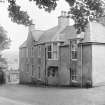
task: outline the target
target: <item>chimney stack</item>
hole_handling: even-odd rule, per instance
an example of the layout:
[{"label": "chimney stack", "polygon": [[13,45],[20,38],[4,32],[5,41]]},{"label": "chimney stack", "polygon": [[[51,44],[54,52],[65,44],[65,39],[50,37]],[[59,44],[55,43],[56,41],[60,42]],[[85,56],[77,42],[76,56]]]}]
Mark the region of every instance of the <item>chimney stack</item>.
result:
[{"label": "chimney stack", "polygon": [[58,17],[58,25],[61,26],[68,26],[69,24],[69,20],[68,13],[65,11],[61,11],[61,16]]}]

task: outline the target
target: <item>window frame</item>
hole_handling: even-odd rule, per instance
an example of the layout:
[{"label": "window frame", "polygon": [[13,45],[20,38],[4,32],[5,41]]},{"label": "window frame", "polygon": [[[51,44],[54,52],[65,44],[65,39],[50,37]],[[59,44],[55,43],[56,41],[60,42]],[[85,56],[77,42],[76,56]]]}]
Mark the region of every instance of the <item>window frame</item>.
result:
[{"label": "window frame", "polygon": [[42,67],[38,66],[38,78],[41,79],[41,68]]},{"label": "window frame", "polygon": [[31,50],[31,55],[33,58],[34,54],[34,47],[32,45]]},{"label": "window frame", "polygon": [[[52,49],[52,44],[48,44],[47,47],[47,55],[48,60],[51,60],[53,58],[52,53],[53,49]],[[51,47],[50,49],[51,49],[50,51],[49,48],[48,47]],[[49,54],[50,52],[50,56],[49,58]]]},{"label": "window frame", "polygon": [[[78,50],[77,52],[78,47],[77,40],[73,40],[72,42],[71,45],[71,58],[73,61],[77,61],[78,59]],[[74,43],[73,44],[74,41],[76,42]],[[72,48],[72,46],[73,46],[73,47]]]},{"label": "window frame", "polygon": [[[58,60],[58,43],[57,42],[51,42],[53,43],[49,43],[47,46],[47,59],[50,60]],[[51,46],[51,50],[48,50],[48,47]],[[54,44],[56,43],[56,47],[55,45],[56,49],[54,49]],[[49,57],[48,53],[51,53],[51,57]],[[54,52],[56,55],[56,57],[54,57]]]},{"label": "window frame", "polygon": [[26,72],[29,73],[30,69],[29,71],[30,67],[30,66],[27,62],[26,67]]},{"label": "window frame", "polygon": [[42,46],[38,45],[38,56],[40,59],[41,55],[41,47]]},{"label": "window frame", "polygon": [[56,77],[57,76],[58,68],[53,68],[53,67],[47,70],[47,76],[50,77]]},{"label": "window frame", "polygon": [[35,67],[32,63],[32,77],[34,74],[34,67]]}]

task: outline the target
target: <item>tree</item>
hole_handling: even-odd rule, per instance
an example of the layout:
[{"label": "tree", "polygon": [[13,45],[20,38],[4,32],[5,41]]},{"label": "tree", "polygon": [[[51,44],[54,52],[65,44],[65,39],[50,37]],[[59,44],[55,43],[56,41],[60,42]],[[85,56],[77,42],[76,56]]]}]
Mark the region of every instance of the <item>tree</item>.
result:
[{"label": "tree", "polygon": [[71,7],[69,13],[69,15],[70,13],[72,18],[75,22],[75,28],[77,29],[77,33],[80,33],[81,31],[84,32],[86,28],[87,23],[90,21],[96,20],[97,22],[98,18],[99,18],[103,16],[104,16],[105,8],[105,3],[101,0],[73,0],[72,4],[69,0],[66,0],[69,4]]},{"label": "tree", "polygon": [[13,22],[20,24],[22,24],[26,26],[30,25],[31,23],[32,25],[32,21],[28,15],[27,12],[21,10],[20,8],[21,7],[16,4],[16,0],[8,0],[9,4],[8,8],[9,14],[9,16]]},{"label": "tree", "polygon": [[7,63],[6,59],[2,57],[2,53],[1,53],[4,49],[8,49],[11,41],[7,36],[7,33],[1,25],[0,28],[0,70],[6,68],[7,67]]},{"label": "tree", "polygon": [[2,26],[0,26],[0,52],[4,50],[4,49],[8,49],[11,41],[7,36],[7,30],[6,32]]},{"label": "tree", "polygon": [[[80,33],[82,30],[84,33],[85,29],[85,28],[88,22],[91,20],[91,21],[95,19],[96,20],[100,17],[104,15],[105,7],[105,5],[104,0],[65,0],[70,6],[70,10],[68,12],[72,18],[75,22],[75,25],[74,25],[77,30],[77,33]],[[12,21],[18,23],[18,24],[22,24],[27,26],[33,23],[32,22],[32,21],[28,15],[26,11],[22,11],[18,5],[16,4],[16,0],[8,0],[9,4],[8,8],[9,14],[10,17]],[[28,0],[32,2],[36,2],[36,4],[40,9],[44,9],[45,11],[50,12],[55,9],[57,5],[57,1],[60,1],[58,0]]]}]

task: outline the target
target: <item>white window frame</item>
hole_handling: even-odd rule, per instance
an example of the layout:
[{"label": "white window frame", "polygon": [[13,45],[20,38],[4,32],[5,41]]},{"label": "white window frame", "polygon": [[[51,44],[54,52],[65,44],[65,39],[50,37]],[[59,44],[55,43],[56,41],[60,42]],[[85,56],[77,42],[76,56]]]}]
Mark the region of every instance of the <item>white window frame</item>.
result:
[{"label": "white window frame", "polygon": [[77,61],[78,57],[74,58],[73,57],[73,53],[72,52],[76,53],[77,55],[75,56],[78,56],[77,52],[78,53],[77,49],[78,45],[77,46],[77,40],[72,40],[75,41],[76,41],[76,45],[75,43],[76,47],[72,48],[74,47],[72,47],[73,43],[71,43],[71,59],[75,61],[76,59]]},{"label": "white window frame", "polygon": [[[48,60],[54,59],[53,58],[52,52],[53,50],[52,43],[51,43],[47,45],[47,56]],[[51,46],[51,51],[48,50],[48,47]],[[48,53],[51,53],[51,57],[50,59]]]},{"label": "white window frame", "polygon": [[[47,56],[48,60],[58,60],[58,54],[59,54],[58,50],[58,43],[57,42],[53,42],[47,45]],[[54,43],[56,43],[57,44],[56,48],[57,47],[56,51],[55,49],[54,51]],[[48,51],[48,46],[51,46],[51,51]],[[51,58],[48,57],[48,53],[51,53]],[[56,54],[57,57],[55,59],[54,55],[55,51],[57,55]]]},{"label": "white window frame", "polygon": [[38,56],[40,59],[41,55],[41,47],[42,46],[38,45]]},{"label": "white window frame", "polygon": [[[58,45],[58,43],[57,42],[54,42],[53,45],[52,49],[53,47],[53,52],[52,56],[53,54],[53,59],[56,60],[58,60],[58,53],[59,55],[58,48],[59,50]],[[56,50],[54,50],[54,44],[56,43]],[[54,57],[54,53],[56,53],[56,58]]]}]

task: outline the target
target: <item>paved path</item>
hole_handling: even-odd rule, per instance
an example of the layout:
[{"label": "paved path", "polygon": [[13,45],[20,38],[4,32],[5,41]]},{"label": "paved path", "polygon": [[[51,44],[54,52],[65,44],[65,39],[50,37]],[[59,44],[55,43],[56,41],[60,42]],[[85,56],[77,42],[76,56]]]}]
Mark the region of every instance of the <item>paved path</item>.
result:
[{"label": "paved path", "polygon": [[[12,99],[1,97],[0,98],[0,105],[32,105],[30,104],[29,104],[18,101]],[[36,103],[35,105],[37,105]]]},{"label": "paved path", "polygon": [[0,86],[0,105],[105,105],[105,86],[99,87],[88,89],[64,88],[53,88],[37,87],[32,86],[18,85],[2,85],[4,86]]}]

